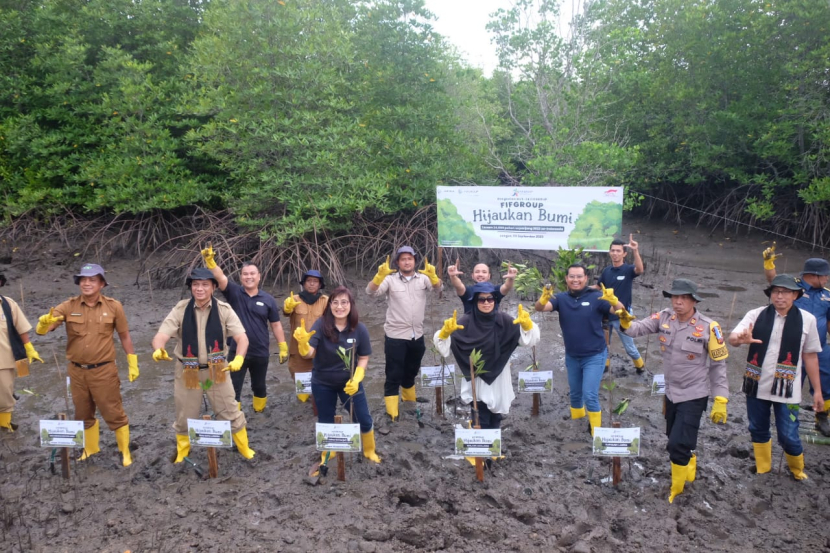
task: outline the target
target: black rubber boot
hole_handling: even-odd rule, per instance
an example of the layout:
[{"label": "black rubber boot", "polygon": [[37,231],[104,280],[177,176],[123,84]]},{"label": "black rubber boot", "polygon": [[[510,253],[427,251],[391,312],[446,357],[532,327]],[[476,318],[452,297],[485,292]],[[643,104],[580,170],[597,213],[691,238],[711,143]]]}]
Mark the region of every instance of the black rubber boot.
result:
[{"label": "black rubber boot", "polygon": [[815,414],[815,429],[819,432],[826,437],[830,437],[830,421],[828,421],[828,414],[825,410],[825,412],[820,412]]}]

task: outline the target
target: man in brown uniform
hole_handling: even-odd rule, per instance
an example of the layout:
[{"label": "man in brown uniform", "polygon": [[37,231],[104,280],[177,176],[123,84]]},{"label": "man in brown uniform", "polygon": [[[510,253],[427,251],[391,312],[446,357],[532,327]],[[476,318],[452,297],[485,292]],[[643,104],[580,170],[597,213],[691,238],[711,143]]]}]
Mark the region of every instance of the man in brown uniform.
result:
[{"label": "man in brown uniform", "polygon": [[100,265],[87,263],[74,278],[75,284],[79,286],[81,294],[62,303],[40,318],[36,330],[37,334],[43,335],[66,322],[67,341],[66,352],[72,397],[75,409],[75,419],[85,421],[84,453],[79,460],[83,460],[99,452],[99,425],[95,413],[97,408],[110,429],[114,431],[124,467],[132,463],[129,447],[129,429],[127,416],[123,409],[120,382],[116,365],[113,332],[117,332],[128,360],[129,381],[134,381],[139,375],[138,364],[122,304],[118,300],[101,295],[101,291],[107,284],[104,270]]},{"label": "man in brown uniform", "polygon": [[666,448],[670,455],[672,480],[669,502],[682,492],[686,482],[693,482],[696,476],[696,456],[692,452],[696,447],[701,416],[706,409],[710,393],[715,397],[710,417],[713,423],[726,423],[726,406],[729,394],[725,361],[728,355],[720,325],[696,310],[696,304],[701,300],[695,283],[686,279],[675,279],[670,291],[663,291],[663,296],[671,299],[672,307],[653,314],[646,320],[632,322],[630,315],[624,310],[617,312],[625,333],[632,337],[658,332],[665,376],[666,433],[668,440]]},{"label": "man in brown uniform", "polygon": [[[328,302],[328,296],[321,292],[325,285],[322,274],[314,269],[304,272],[300,282],[303,289],[295,299],[293,292],[284,301],[284,315],[289,316],[291,341],[290,340],[288,367],[293,380],[296,373],[308,373],[312,371],[313,360],[304,358],[299,354],[297,342],[293,337],[294,331],[300,326],[301,321],[305,321],[304,330],[309,331],[314,323],[323,313]],[[307,402],[310,394],[297,394],[300,401]],[[312,405],[316,413],[316,407],[312,396]]]},{"label": "man in brown uniform", "polygon": [[[212,294],[219,285],[211,272],[205,268],[193,269],[185,284],[191,289],[192,299],[179,301],[165,319],[152,342],[154,361],[171,360],[164,348],[171,337],[176,336],[178,340],[173,354],[176,360],[174,390],[176,413],[175,428],[178,454],[175,463],[181,463],[190,451],[187,420],[199,418],[204,392],[217,419],[230,421],[232,436],[239,452],[248,460],[256,454],[248,445],[245,414],[237,407],[234,390],[226,370],[237,371],[241,369],[248,346],[248,340],[242,323],[229,304],[215,299]],[[236,356],[230,363],[226,362],[226,345],[229,334],[236,342]],[[204,381],[212,380],[212,386],[203,391]]]},{"label": "man in brown uniform", "polygon": [[0,314],[0,428],[12,432],[16,429],[17,425],[11,424],[11,418],[16,400],[13,393],[15,378],[18,372],[20,377],[28,374],[28,364],[35,360],[42,361],[29,340],[29,333],[31,326],[15,301],[9,298],[0,296],[1,307]]}]

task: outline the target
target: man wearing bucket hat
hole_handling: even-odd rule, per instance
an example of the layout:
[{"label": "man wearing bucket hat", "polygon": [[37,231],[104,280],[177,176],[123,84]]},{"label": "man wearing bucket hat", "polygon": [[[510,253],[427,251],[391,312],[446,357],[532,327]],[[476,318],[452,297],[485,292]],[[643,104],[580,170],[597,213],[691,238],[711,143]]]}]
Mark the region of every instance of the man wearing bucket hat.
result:
[{"label": "man wearing bucket hat", "polygon": [[389,256],[379,267],[376,275],[366,288],[367,294],[374,297],[386,296],[388,305],[384,327],[385,333],[386,381],[384,387],[384,398],[387,412],[394,421],[399,413],[399,391],[403,401],[416,402],[415,382],[425,350],[423,323],[427,296],[432,290],[440,291],[443,285],[434,268],[425,257],[423,270],[416,271],[416,252],[409,246],[402,246],[396,251],[394,261],[397,271],[391,268]]},{"label": "man wearing bucket hat", "polygon": [[[328,301],[328,296],[323,294],[321,290],[325,287],[324,277],[318,270],[308,270],[302,275],[300,282],[302,289],[296,298],[292,292],[284,301],[284,314],[289,317],[291,341],[289,345],[289,354],[288,367],[293,380],[296,373],[311,373],[313,365],[313,359],[305,359],[299,353],[297,340],[293,338],[295,330],[304,323],[304,330],[309,331],[316,320],[322,316]],[[296,395],[300,401],[307,402],[311,394],[301,393]],[[316,415],[316,405],[312,396],[312,405]]]},{"label": "man wearing bucket hat", "polygon": [[40,317],[36,330],[37,334],[43,335],[55,329],[65,320],[67,337],[66,353],[72,400],[75,408],[75,419],[85,423],[83,460],[99,452],[99,424],[95,414],[97,409],[111,430],[115,432],[116,442],[121,453],[123,466],[129,466],[132,462],[129,446],[129,426],[127,416],[123,408],[119,377],[115,361],[116,356],[113,333],[117,333],[128,359],[128,376],[131,383],[139,376],[138,363],[123,306],[119,301],[103,295],[101,291],[107,284],[104,270],[100,265],[89,263],[83,265],[79,273],[74,276],[74,283],[79,286],[81,294],[62,303]]},{"label": "man wearing bucket hat", "polygon": [[29,333],[32,327],[16,302],[10,298],[0,295],[0,362],[0,429],[12,432],[16,430],[17,426],[11,422],[12,414],[16,401],[14,393],[14,383],[17,376],[22,377],[28,375],[29,364],[35,361],[43,362],[29,339]]},{"label": "man wearing bucket hat", "polygon": [[819,375],[818,354],[822,349],[817,330],[816,318],[808,311],[797,306],[797,300],[805,293],[803,287],[790,275],[782,274],[774,277],[764,292],[770,299],[770,305],[750,310],[728,337],[732,346],[749,345],[742,390],[746,395],[747,412],[750,432],[756,459],[756,470],[759,475],[771,471],[772,448],[770,426],[770,409],[774,412],[778,441],[785,453],[788,465],[795,479],[805,480],[803,448],[799,434],[798,410],[801,398],[802,381],[801,374],[806,372],[814,388],[813,405],[816,412],[823,412],[825,407]]},{"label": "man wearing bucket hat", "polygon": [[[152,341],[153,359],[157,362],[171,359],[164,348],[171,337],[176,336],[178,340],[173,355],[176,361],[174,387],[176,418],[173,426],[176,432],[177,452],[175,463],[181,463],[190,451],[187,419],[199,419],[203,394],[206,395],[217,420],[227,420],[231,422],[232,437],[240,454],[248,460],[256,454],[248,445],[245,416],[235,400],[234,390],[226,371],[239,371],[243,365],[248,346],[248,340],[241,321],[229,304],[215,299],[213,294],[218,284],[211,271],[205,268],[195,268],[187,278],[185,283],[191,290],[191,298],[178,302],[164,320]],[[227,363],[227,337],[233,337],[236,348],[234,360]],[[209,380],[213,383],[209,387],[205,383]]]},{"label": "man wearing bucket hat", "polygon": [[721,328],[718,323],[699,312],[695,305],[701,301],[696,283],[686,279],[674,279],[670,291],[663,291],[664,297],[671,299],[671,307],[654,314],[642,321],[633,321],[626,311],[619,312],[621,327],[631,338],[653,333],[659,334],[666,388],[665,408],[667,447],[671,463],[671,486],[669,502],[683,492],[686,482],[694,482],[696,475],[696,456],[693,452],[696,448],[701,418],[707,407],[709,396],[715,397],[709,419],[714,423],[726,423],[727,407],[729,393],[725,361],[729,355]]},{"label": "man wearing bucket hat", "polygon": [[[804,293],[794,302],[797,307],[810,313],[816,318],[819,338],[822,350],[818,355],[819,375],[821,382],[821,388],[827,409],[830,409],[830,346],[827,342],[827,334],[830,329],[830,291],[826,289],[830,275],[830,263],[820,258],[810,258],[805,261],[800,277],[795,280],[802,289]],[[776,277],[775,260],[781,255],[775,253],[775,242],[763,252],[765,275],[769,284]],[[830,437],[830,420],[828,420],[828,410],[815,412],[815,427],[822,435]],[[811,394],[816,392],[811,384]],[[802,371],[802,380],[806,374]]]},{"label": "man wearing bucket hat", "polygon": [[[279,318],[279,309],[275,299],[271,294],[259,289],[261,276],[257,266],[250,262],[243,263],[240,278],[241,285],[229,280],[215,261],[215,254],[211,245],[201,251],[205,264],[218,284],[219,289],[242,322],[249,344],[244,363],[240,370],[231,375],[236,401],[240,402],[246,373],[251,372],[252,404],[254,411],[261,412],[265,409],[267,402],[266,376],[270,357],[269,347],[270,339],[269,334],[273,334],[279,345],[279,363],[285,363],[289,354],[283,328]],[[231,338],[228,343],[229,349],[229,358],[233,358],[237,350],[235,341]]]}]

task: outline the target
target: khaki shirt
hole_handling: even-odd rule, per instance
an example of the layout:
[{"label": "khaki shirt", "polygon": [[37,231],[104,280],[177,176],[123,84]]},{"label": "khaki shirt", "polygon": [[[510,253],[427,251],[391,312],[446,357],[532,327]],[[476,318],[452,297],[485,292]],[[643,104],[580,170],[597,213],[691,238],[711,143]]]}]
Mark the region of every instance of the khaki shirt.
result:
[{"label": "khaki shirt", "polygon": [[[177,338],[178,342],[174,350],[174,356],[180,364],[182,353],[182,322],[189,299],[185,299],[177,303],[161,324],[159,332],[168,336]],[[227,337],[246,333],[240,320],[229,304],[216,299],[219,311],[219,316],[224,338],[221,345],[223,351],[227,356]],[[210,302],[204,307],[200,309],[197,305],[194,310],[196,317],[198,345],[198,359],[200,364],[208,364],[208,349],[205,343],[205,333],[208,316],[213,304]]]},{"label": "khaki shirt", "polygon": [[653,314],[647,319],[634,321],[625,332],[628,336],[635,337],[657,332],[662,353],[666,387],[666,396],[673,404],[710,396],[720,396],[728,399],[729,393],[726,369],[726,360],[714,361],[709,356],[710,325],[717,325],[716,322],[696,311],[690,320],[684,323],[680,321],[671,309],[667,309]]},{"label": "khaki shirt", "polygon": [[94,306],[88,306],[80,295],[64,302],[54,308],[55,316],[64,316],[67,336],[66,356],[69,361],[81,364],[95,364],[115,361],[116,356],[113,332],[123,333],[130,331],[122,304],[117,300],[101,295]]},{"label": "khaki shirt", "polygon": [[[10,342],[8,326],[3,310],[0,307],[0,369],[4,369],[15,368],[16,365]],[[12,323],[18,334],[22,334],[30,332],[32,328],[16,302],[10,298],[4,297],[11,309],[13,319]]]},{"label": "khaki shirt", "polygon": [[[788,398],[771,394],[777,362],[780,350],[783,329],[786,316],[782,316],[776,312],[767,350],[761,369],[761,373],[756,395],[757,399],[793,404],[799,404],[801,400],[802,384],[801,376],[803,369],[803,353],[821,353],[822,348],[817,329],[817,322],[816,317],[804,309],[800,309],[802,317],[801,351],[798,362],[795,376],[792,396]],[[759,315],[767,306],[750,310],[732,332],[740,333],[755,323]]]},{"label": "khaki shirt", "polygon": [[412,278],[407,280],[398,272],[386,277],[376,291],[371,290],[368,285],[366,291],[368,295],[375,297],[387,296],[388,305],[384,327],[385,334],[388,338],[409,340],[420,338],[423,334],[423,323],[427,296],[432,290],[439,291],[443,286],[434,289],[428,277],[416,272]]}]

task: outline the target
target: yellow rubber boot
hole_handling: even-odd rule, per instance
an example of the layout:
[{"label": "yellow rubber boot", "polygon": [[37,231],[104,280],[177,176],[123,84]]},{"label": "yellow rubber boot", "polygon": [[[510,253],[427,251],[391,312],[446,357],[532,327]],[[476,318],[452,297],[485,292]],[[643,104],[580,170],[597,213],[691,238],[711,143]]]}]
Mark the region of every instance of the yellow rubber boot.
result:
[{"label": "yellow rubber boot", "polygon": [[386,411],[394,421],[398,418],[399,414],[398,405],[399,407],[399,396],[395,395],[396,396],[385,396],[384,399],[386,407]]},{"label": "yellow rubber boot", "polygon": [[99,446],[99,423],[97,419],[91,428],[85,429],[84,436],[84,451],[82,456],[78,459],[82,461],[87,459],[100,451]]},{"label": "yellow rubber boot", "polygon": [[687,482],[694,482],[696,477],[696,467],[697,469],[696,455],[692,454],[691,458],[687,466],[687,470],[686,479]]},{"label": "yellow rubber boot", "polygon": [[122,453],[122,463],[125,468],[132,464],[131,454],[129,448],[130,439],[129,426],[126,425],[119,428],[115,431],[115,436],[119,451]]},{"label": "yellow rubber boot", "polygon": [[586,415],[586,411],[584,407],[584,405],[582,408],[576,409],[572,407],[570,409],[571,419],[577,419],[584,418]]},{"label": "yellow rubber boot", "polygon": [[242,429],[232,435],[234,442],[236,445],[239,452],[244,458],[249,459],[253,458],[256,452],[250,448],[248,444],[248,438],[246,428],[242,428]]},{"label": "yellow rubber boot", "polygon": [[176,434],[177,450],[177,455],[175,463],[180,463],[184,461],[184,458],[188,456],[190,452],[190,442],[188,434]]},{"label": "yellow rubber boot", "polygon": [[633,361],[634,366],[638,373],[639,372],[643,372],[644,366],[644,362],[643,358],[639,358],[634,360]]},{"label": "yellow rubber boot", "polygon": [[671,462],[671,486],[670,495],[668,499],[669,503],[673,503],[675,497],[683,492],[685,485],[688,472],[688,466],[677,465]]},{"label": "yellow rubber boot", "polygon": [[796,480],[805,480],[809,478],[804,472],[804,460],[803,453],[797,456],[792,456],[785,453],[787,463],[793,475]]},{"label": "yellow rubber boot", "polygon": [[300,399],[298,400],[304,403],[308,401],[310,397],[310,394],[297,394],[297,398]]},{"label": "yellow rubber boot", "polygon": [[753,442],[753,446],[756,460],[756,473],[759,474],[769,473],[771,471],[772,455],[772,450],[771,439],[767,443],[757,443]]},{"label": "yellow rubber boot", "polygon": [[407,401],[416,402],[416,390],[414,385],[410,388],[401,388],[401,397],[403,401]]},{"label": "yellow rubber boot", "polygon": [[253,408],[255,412],[263,412],[266,406],[267,402],[267,397],[260,398],[260,397],[253,396],[252,402]]},{"label": "yellow rubber boot", "polygon": [[602,415],[601,411],[597,412],[592,412],[588,411],[587,413],[589,420],[591,431],[592,437],[594,432],[594,428],[601,427],[601,421]]},{"label": "yellow rubber boot", "polygon": [[369,432],[363,433],[361,435],[363,446],[363,455],[372,462],[379,463],[381,462],[381,458],[377,455],[375,442],[374,431],[370,430]]},{"label": "yellow rubber boot", "polygon": [[10,411],[6,413],[0,413],[0,427],[10,432],[15,432],[11,422],[12,413]]}]

